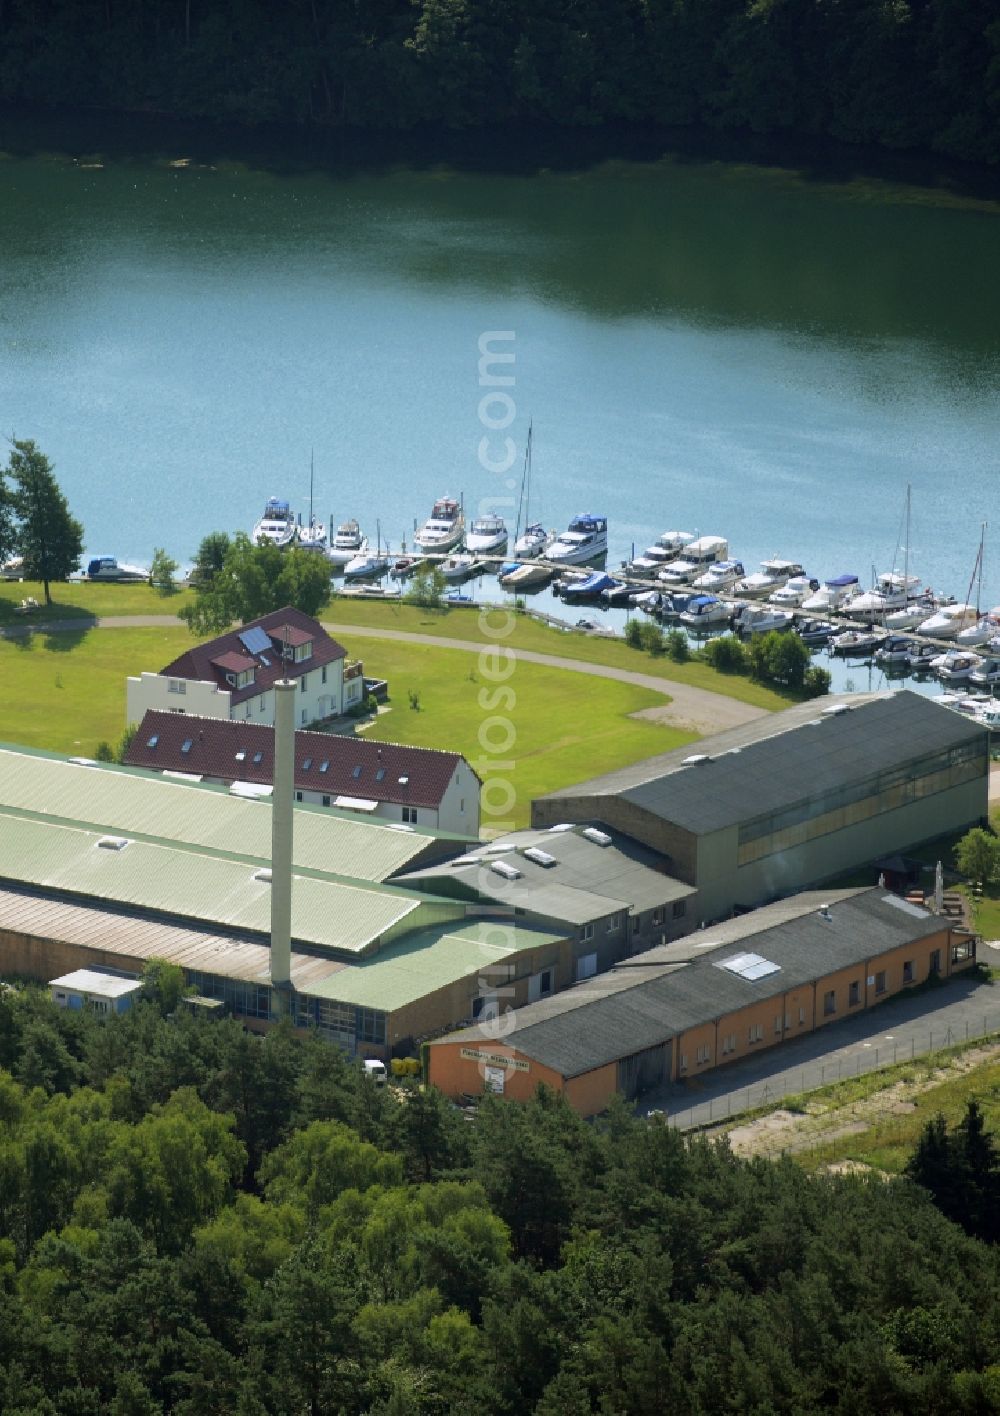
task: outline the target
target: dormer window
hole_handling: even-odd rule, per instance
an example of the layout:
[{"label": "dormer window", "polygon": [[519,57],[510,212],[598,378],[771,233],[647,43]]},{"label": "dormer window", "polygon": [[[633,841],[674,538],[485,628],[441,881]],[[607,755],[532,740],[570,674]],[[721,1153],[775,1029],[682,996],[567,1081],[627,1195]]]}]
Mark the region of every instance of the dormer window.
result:
[{"label": "dormer window", "polygon": [[253,669],[245,669],[237,674],[236,679],[236,685],[238,689],[242,689],[251,685],[254,681],[254,673]]},{"label": "dormer window", "polygon": [[310,639],[294,646],[294,662],[302,662],[311,659],[313,651],[312,644],[314,642]]}]

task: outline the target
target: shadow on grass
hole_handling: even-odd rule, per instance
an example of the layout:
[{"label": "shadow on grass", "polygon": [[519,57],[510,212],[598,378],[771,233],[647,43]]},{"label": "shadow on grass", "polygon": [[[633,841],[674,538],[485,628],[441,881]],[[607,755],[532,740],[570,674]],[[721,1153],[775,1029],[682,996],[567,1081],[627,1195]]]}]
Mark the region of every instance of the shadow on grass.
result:
[{"label": "shadow on grass", "polygon": [[69,652],[79,646],[97,624],[97,618],[89,614],[85,616],[77,616],[72,623],[64,622],[59,628],[54,620],[44,620],[37,623],[21,623],[4,627],[4,639],[22,651],[32,649],[39,640],[47,650],[60,653]]}]

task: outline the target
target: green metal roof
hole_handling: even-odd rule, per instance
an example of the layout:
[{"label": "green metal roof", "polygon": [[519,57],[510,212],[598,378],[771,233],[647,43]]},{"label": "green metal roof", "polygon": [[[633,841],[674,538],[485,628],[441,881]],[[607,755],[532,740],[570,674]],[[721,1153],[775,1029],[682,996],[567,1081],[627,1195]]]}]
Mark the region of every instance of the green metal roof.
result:
[{"label": "green metal roof", "polygon": [[478,921],[421,931],[396,944],[390,945],[369,960],[348,964],[331,976],[308,987],[309,995],[389,1012],[401,1008],[486,967],[527,951],[556,944],[563,936],[512,925],[504,921]]},{"label": "green metal roof", "polygon": [[[132,839],[123,850],[108,849],[97,845],[104,833],[0,811],[0,877],[77,895],[125,904],[176,916],[269,934],[270,922],[270,884],[254,878],[254,865],[167,844]],[[293,890],[292,939],[338,951],[361,952],[398,925],[416,929],[450,915],[460,919],[464,907],[395,889],[295,874]]]},{"label": "green metal roof", "polygon": [[[171,844],[187,844],[211,852],[267,863],[271,853],[271,802],[236,798],[215,787],[139,774],[114,767],[82,765],[48,755],[3,747],[0,751],[0,810],[15,809],[49,820]],[[294,815],[294,864],[296,869],[315,871],[327,876],[380,882],[419,859],[438,834],[380,824],[321,809],[296,807]]]}]

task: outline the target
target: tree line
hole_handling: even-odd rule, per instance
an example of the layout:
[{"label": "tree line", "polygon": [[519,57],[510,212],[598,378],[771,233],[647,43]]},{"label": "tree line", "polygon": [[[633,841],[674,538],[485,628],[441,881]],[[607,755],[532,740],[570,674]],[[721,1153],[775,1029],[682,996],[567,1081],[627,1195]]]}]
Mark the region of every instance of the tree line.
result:
[{"label": "tree line", "polygon": [[[259,1039],[235,1023],[178,1011],[177,971],[159,966],[133,1012],[110,1020],[56,1009],[37,988],[0,991],[0,1408],[9,1416],[218,1416],[355,1416],[555,1416],[835,1412],[845,1416],[969,1416],[1000,1410],[998,1251],[974,1235],[996,1208],[996,1162],[977,1115],[924,1145],[909,1178],[809,1177],[791,1161],[740,1161],[723,1145],[683,1138],[659,1119],[636,1121],[623,1104],[591,1124],[544,1090],[527,1106],[486,1097],[472,1122],[434,1090],[375,1088],[350,1059],[312,1034],[302,1041],[284,1026]],[[947,1195],[954,1220],[931,1202],[934,1191]]]},{"label": "tree line", "polygon": [[261,0],[147,0],[132,6],[109,0],[5,0],[0,7],[0,100],[15,104],[87,106],[244,124],[294,124],[324,129],[408,130],[427,125],[459,129],[527,123],[578,129],[617,124],[749,130],[940,153],[993,164],[1000,158],[1000,26],[994,0],[618,0],[383,0],[358,6],[353,0],[290,0],[278,7]]}]

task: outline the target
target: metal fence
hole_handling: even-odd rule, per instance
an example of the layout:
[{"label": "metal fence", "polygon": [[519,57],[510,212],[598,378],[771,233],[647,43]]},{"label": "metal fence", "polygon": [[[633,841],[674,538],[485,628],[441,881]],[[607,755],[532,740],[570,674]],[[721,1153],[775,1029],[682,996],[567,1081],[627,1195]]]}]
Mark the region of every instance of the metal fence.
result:
[{"label": "metal fence", "polygon": [[938,1026],[911,1032],[910,1037],[887,1041],[883,1036],[879,1042],[847,1044],[858,1049],[847,1056],[826,1056],[789,1067],[765,1080],[726,1089],[724,1069],[706,1076],[705,1081],[711,1080],[716,1094],[683,1108],[667,1107],[662,1113],[670,1125],[684,1131],[719,1124],[748,1112],[775,1105],[785,1099],[919,1058],[939,1050],[1000,1036],[1000,1014],[1000,1009],[977,1018],[967,1019],[964,1023]]}]

